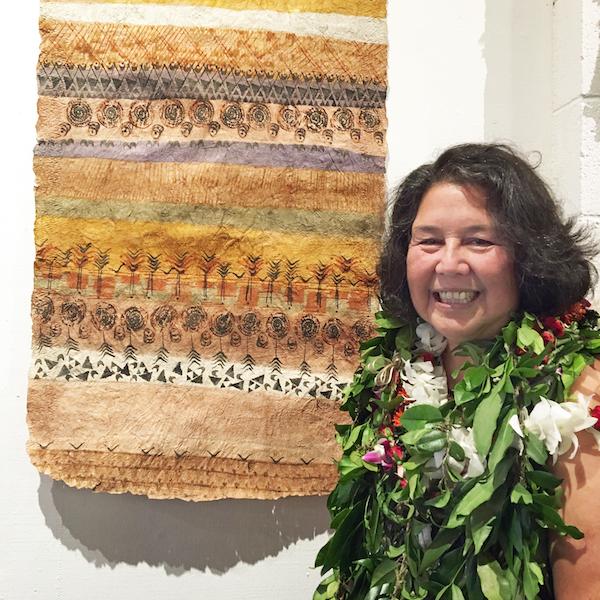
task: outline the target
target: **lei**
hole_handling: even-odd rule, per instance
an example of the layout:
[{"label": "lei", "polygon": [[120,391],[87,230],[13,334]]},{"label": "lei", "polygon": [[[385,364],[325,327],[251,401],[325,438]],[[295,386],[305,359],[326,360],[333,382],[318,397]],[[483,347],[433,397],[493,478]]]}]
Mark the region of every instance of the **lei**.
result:
[{"label": "lei", "polygon": [[334,534],[315,559],[326,577],[315,592],[313,600],[406,600],[493,600],[536,599],[543,591],[551,593],[551,573],[547,553],[547,530],[578,539],[584,534],[560,518],[561,482],[547,466],[549,457],[578,451],[577,431],[586,430],[596,435],[600,448],[600,407],[589,410],[589,397],[568,395],[573,382],[600,351],[599,316],[584,299],[560,317],[537,317],[525,313],[506,325],[495,339],[481,344],[464,343],[457,352],[466,357],[465,364],[452,375],[459,380],[449,395],[441,357],[446,342],[428,323],[403,323],[381,312],[375,316],[379,336],[361,344],[361,364],[344,393],[342,409],[349,413],[353,422],[335,427],[343,453],[338,465],[339,482],[327,500]]}]

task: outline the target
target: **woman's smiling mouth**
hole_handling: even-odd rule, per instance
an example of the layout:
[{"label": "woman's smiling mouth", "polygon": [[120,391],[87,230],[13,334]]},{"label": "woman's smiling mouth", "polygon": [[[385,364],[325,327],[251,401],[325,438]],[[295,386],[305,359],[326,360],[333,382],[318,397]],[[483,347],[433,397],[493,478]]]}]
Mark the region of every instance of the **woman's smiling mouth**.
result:
[{"label": "woman's smiling mouth", "polygon": [[439,302],[452,305],[462,305],[467,304],[475,300],[480,294],[480,292],[475,290],[441,290],[433,292],[434,299]]}]

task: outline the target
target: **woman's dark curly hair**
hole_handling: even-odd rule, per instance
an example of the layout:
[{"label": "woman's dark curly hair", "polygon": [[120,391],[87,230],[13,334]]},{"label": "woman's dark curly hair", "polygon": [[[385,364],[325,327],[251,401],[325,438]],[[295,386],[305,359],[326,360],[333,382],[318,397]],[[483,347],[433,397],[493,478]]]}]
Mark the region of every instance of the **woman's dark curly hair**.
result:
[{"label": "woman's dark curly hair", "polygon": [[538,315],[559,314],[588,293],[597,275],[590,259],[596,254],[596,245],[585,229],[576,226],[575,219],[562,220],[561,212],[548,187],[526,160],[508,146],[496,144],[465,144],[452,147],[443,152],[435,162],[422,165],[410,173],[396,190],[390,221],[378,267],[381,304],[388,312],[406,318],[412,318],[415,314],[408,288],[406,268],[406,257],[411,237],[411,229],[423,196],[434,184],[443,182],[480,188],[486,195],[488,209],[500,234],[513,253],[519,292],[520,308]]}]

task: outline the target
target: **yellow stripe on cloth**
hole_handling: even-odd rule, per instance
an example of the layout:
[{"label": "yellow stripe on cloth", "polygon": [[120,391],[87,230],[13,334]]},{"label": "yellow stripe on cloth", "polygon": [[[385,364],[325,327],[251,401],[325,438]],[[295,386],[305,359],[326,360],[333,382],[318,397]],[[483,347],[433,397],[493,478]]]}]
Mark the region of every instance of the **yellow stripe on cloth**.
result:
[{"label": "yellow stripe on cloth", "polygon": [[298,234],[237,229],[232,227],[202,226],[183,223],[170,223],[168,229],[161,223],[100,220],[43,216],[37,218],[35,226],[36,241],[40,243],[45,240],[61,248],[67,248],[90,242],[100,248],[109,248],[116,254],[138,249],[171,255],[196,249],[209,252],[218,252],[221,261],[238,262],[248,255],[256,255],[268,257],[285,257],[291,260],[299,259],[306,265],[320,262],[327,263],[338,256],[352,256],[365,257],[368,261],[365,268],[370,266],[378,251],[378,240],[335,236],[335,223],[332,224],[332,231],[325,241],[323,235]]},{"label": "yellow stripe on cloth", "polygon": [[[232,10],[271,10],[281,12],[298,12],[333,13],[347,15],[381,18],[386,17],[386,0],[84,0],[86,4],[102,3],[139,4],[194,5],[225,8]],[[53,3],[66,3],[72,0],[53,0]],[[46,0],[41,0],[43,5]]]},{"label": "yellow stripe on cloth", "polygon": [[361,16],[354,16],[324,13],[282,13],[274,11],[244,10],[244,11],[202,6],[147,4],[141,5],[117,3],[113,4],[46,2],[41,5],[40,16],[57,20],[96,23],[113,23],[137,25],[171,25],[191,28],[200,27],[242,30],[259,30],[329,38],[366,43],[385,44],[387,39],[386,19]]}]

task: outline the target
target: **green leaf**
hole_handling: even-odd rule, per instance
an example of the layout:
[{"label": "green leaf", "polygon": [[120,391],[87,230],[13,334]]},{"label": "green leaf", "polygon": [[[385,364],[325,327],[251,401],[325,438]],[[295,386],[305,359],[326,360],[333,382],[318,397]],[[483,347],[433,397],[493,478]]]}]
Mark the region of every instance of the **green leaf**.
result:
[{"label": "green leaf", "polygon": [[548,491],[552,491],[561,484],[563,480],[546,471],[534,470],[536,471],[530,471],[526,473],[526,476],[529,481]]},{"label": "green leaf", "polygon": [[544,442],[534,435],[527,435],[525,447],[527,456],[540,465],[545,465],[548,458],[548,453],[544,444]]},{"label": "green leaf", "polygon": [[400,328],[406,325],[405,321],[387,314],[380,312],[376,314],[375,323],[376,327],[382,330],[387,330]]},{"label": "green leaf", "polygon": [[502,334],[504,341],[508,346],[512,346],[516,340],[517,330],[517,324],[512,320],[507,326],[502,329]]},{"label": "green leaf", "polygon": [[427,405],[423,404],[412,407],[406,410],[401,417],[401,425],[408,431],[410,431],[424,428],[430,423],[438,422],[443,420],[443,417],[439,409],[431,405]]},{"label": "green leaf", "polygon": [[451,600],[465,600],[464,596],[461,590],[456,584],[452,584],[452,588],[451,589],[452,591]]},{"label": "green leaf", "polygon": [[490,499],[496,489],[504,482],[513,462],[513,456],[506,456],[499,464],[492,475],[485,480],[477,482],[461,499],[455,506],[448,519],[447,527],[458,527],[464,520],[464,516],[468,515],[479,506]]},{"label": "green leaf", "polygon": [[454,400],[456,405],[459,406],[467,403],[471,401],[477,397],[476,393],[467,390],[462,382],[455,387],[454,394]]},{"label": "green leaf", "polygon": [[518,554],[522,554],[523,548],[523,533],[520,516],[521,512],[516,508],[512,513],[511,523],[510,523],[508,539]]},{"label": "green leaf", "polygon": [[445,491],[434,498],[433,498],[425,502],[425,505],[436,508],[441,508],[445,507],[448,503],[452,496],[450,489]]},{"label": "green leaf", "polygon": [[514,600],[516,588],[516,580],[513,574],[508,570],[503,570],[497,561],[493,561],[489,563],[477,566],[477,570],[483,594],[487,600]]},{"label": "green leaf", "polygon": [[479,365],[481,366],[470,367],[465,371],[463,379],[465,383],[465,386],[468,391],[471,391],[480,386],[485,381],[489,374],[488,370],[485,366]]},{"label": "green leaf", "polygon": [[314,593],[313,600],[331,600],[335,599],[337,592],[339,588],[339,581],[335,572],[328,576],[328,577],[321,581]]},{"label": "green leaf", "polygon": [[465,453],[463,448],[455,441],[451,441],[448,448],[448,451],[451,457],[460,462],[465,461]]},{"label": "green leaf", "polygon": [[495,518],[491,518],[487,523],[479,525],[474,529],[472,529],[472,537],[476,554],[479,554],[483,545],[488,538],[493,528]]},{"label": "green leaf", "polygon": [[514,487],[511,493],[510,499],[513,504],[524,504],[528,505],[533,503],[533,499],[531,494],[521,483],[517,483]]},{"label": "green leaf", "polygon": [[355,554],[360,551],[360,545],[356,542],[361,537],[362,523],[363,507],[359,502],[349,509],[342,511],[343,518],[339,519],[336,517],[332,522],[331,526],[335,526],[335,532],[329,541],[321,550],[317,556],[315,566],[322,566],[322,572],[324,573],[330,569],[339,565],[341,567],[348,566],[359,557]]},{"label": "green leaf", "polygon": [[364,462],[358,453],[354,452],[350,455],[343,456],[338,463],[338,470],[341,476],[345,476],[351,474],[359,475],[361,471],[365,469],[368,463]]},{"label": "green leaf", "polygon": [[411,327],[407,326],[403,326],[397,333],[395,337],[394,346],[398,350],[405,348],[410,348],[413,344],[414,336],[414,332]]},{"label": "green leaf", "polygon": [[467,356],[471,359],[471,364],[477,365],[482,363],[484,354],[484,348],[479,344],[471,342],[464,342],[458,346],[458,348],[453,351],[453,354],[457,356]]},{"label": "green leaf", "polygon": [[419,440],[415,446],[418,451],[434,453],[446,447],[447,441],[447,437],[445,433],[439,430],[433,429],[434,430],[427,431]]},{"label": "green leaf", "polygon": [[383,523],[380,518],[381,514],[378,498],[374,499],[372,495],[369,499],[373,501],[367,504],[364,516],[365,538],[365,545],[369,553],[376,553],[380,546],[383,533]]},{"label": "green leaf", "polygon": [[488,465],[490,472],[493,472],[497,465],[502,459],[513,442],[516,434],[509,424],[510,418],[516,414],[516,409],[513,408],[508,411],[498,429],[498,432],[489,456]]},{"label": "green leaf", "polygon": [[517,343],[519,347],[532,350],[536,354],[541,354],[544,350],[544,343],[540,334],[529,326],[520,326],[517,331]]},{"label": "green leaf", "polygon": [[495,431],[498,417],[503,404],[503,398],[498,394],[492,391],[488,396],[484,397],[475,411],[473,427],[474,442],[478,453],[481,457],[486,457],[489,451]]},{"label": "green leaf", "polygon": [[443,420],[443,416],[438,408],[432,405],[426,404],[418,404],[407,409],[402,416],[402,422],[406,419],[413,420],[423,420],[431,422],[435,422]]},{"label": "green leaf", "polygon": [[540,515],[545,523],[550,526],[550,527],[575,539],[581,539],[585,536],[578,528],[565,524],[559,514],[555,509],[545,505],[541,504],[535,505],[535,509]]},{"label": "green leaf", "polygon": [[389,559],[384,559],[378,564],[373,573],[371,580],[371,587],[379,586],[384,583],[393,583],[395,580],[395,572],[398,565],[396,561]]},{"label": "green leaf", "polygon": [[362,433],[366,426],[366,424],[362,424],[364,425],[355,426],[351,428],[350,433],[347,438],[343,445],[343,450],[347,450],[355,444],[359,437]]},{"label": "green leaf", "polygon": [[421,454],[413,453],[408,461],[404,462],[403,465],[404,469],[409,471],[415,469],[419,467],[423,464],[430,460],[432,454],[428,453]]},{"label": "green leaf", "polygon": [[421,573],[425,572],[429,567],[439,560],[439,559],[454,543],[458,538],[461,532],[461,529],[441,529],[433,540],[431,544],[425,552],[419,568]]},{"label": "green leaf", "polygon": [[585,341],[584,347],[589,350],[593,351],[598,350],[600,349],[600,338],[595,338],[591,339]]},{"label": "green leaf", "polygon": [[537,600],[540,586],[543,585],[544,579],[543,574],[538,564],[534,562],[528,561],[524,563],[523,574],[523,586],[525,594],[527,600]]}]

